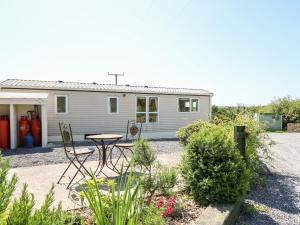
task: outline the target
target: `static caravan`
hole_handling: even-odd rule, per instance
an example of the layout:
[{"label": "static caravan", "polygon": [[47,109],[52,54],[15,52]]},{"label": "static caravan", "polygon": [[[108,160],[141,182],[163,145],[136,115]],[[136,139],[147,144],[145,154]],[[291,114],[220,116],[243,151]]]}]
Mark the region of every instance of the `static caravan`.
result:
[{"label": "static caravan", "polygon": [[69,122],[72,126],[74,139],[78,141],[84,140],[85,134],[104,133],[126,133],[127,120],[135,120],[143,122],[142,136],[149,138],[174,138],[176,132],[179,128],[199,119],[208,120],[211,114],[211,99],[213,94],[207,90],[199,89],[173,88],[140,86],[69,82],[8,79],[0,83],[0,115],[8,115],[10,126],[10,148],[14,148],[18,147],[19,123],[21,116],[26,115],[28,111],[37,111],[41,119],[41,132],[42,139],[41,143],[44,147],[50,142],[61,141],[58,122]]}]

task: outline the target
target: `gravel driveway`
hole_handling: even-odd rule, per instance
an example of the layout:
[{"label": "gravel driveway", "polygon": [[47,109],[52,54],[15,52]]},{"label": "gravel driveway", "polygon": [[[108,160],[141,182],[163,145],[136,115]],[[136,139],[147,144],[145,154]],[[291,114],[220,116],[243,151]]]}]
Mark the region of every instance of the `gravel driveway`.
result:
[{"label": "gravel driveway", "polygon": [[300,225],[300,134],[291,134],[287,133],[281,134],[273,133],[269,136],[277,143],[271,148],[270,153],[273,160],[263,160],[269,171],[265,178],[265,183],[264,187],[257,187],[252,190],[246,201],[246,202],[256,205],[259,210],[251,215],[241,214],[237,222],[237,225],[271,225],[275,224],[290,225]]},{"label": "gravel driveway", "polygon": [[[47,165],[65,163],[69,162],[65,155],[63,147],[48,147],[46,148],[20,149],[14,150],[8,150],[3,152],[4,158],[10,158],[10,165],[12,168],[21,167],[26,167],[42,165]],[[156,150],[158,154],[170,153],[183,151],[182,145],[176,140],[160,140],[158,141],[150,141],[150,145]],[[97,150],[89,159],[89,161],[98,160],[99,155]],[[95,146],[94,145],[90,143],[91,146]]]}]

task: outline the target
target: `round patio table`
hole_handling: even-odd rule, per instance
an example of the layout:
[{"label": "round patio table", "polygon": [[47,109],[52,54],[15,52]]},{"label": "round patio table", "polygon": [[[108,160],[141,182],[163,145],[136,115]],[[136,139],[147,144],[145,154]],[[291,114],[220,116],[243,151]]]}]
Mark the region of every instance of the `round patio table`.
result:
[{"label": "round patio table", "polygon": [[[123,138],[123,135],[117,134],[98,134],[94,135],[90,135],[86,136],[86,138],[91,140],[96,143],[95,144],[99,152],[99,162],[97,167],[95,171],[95,175],[98,176],[101,172],[106,176],[102,171],[105,166],[109,168],[111,170],[115,172],[116,172],[113,167],[112,169],[109,165],[108,167],[107,158],[107,152],[109,149],[112,150],[116,143],[122,138]],[[96,171],[100,170],[99,171],[99,172]],[[111,148],[109,147],[112,146]],[[102,154],[102,158],[101,156]]]}]

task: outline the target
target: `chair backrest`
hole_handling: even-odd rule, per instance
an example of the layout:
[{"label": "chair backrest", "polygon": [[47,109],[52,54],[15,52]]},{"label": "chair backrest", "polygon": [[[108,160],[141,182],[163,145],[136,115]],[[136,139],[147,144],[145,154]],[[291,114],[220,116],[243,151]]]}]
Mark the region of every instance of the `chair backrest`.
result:
[{"label": "chair backrest", "polygon": [[73,150],[75,149],[74,145],[72,132],[71,125],[69,124],[60,122],[59,125],[60,130],[63,144],[65,149],[65,151],[70,152],[68,151]]},{"label": "chair backrest", "polygon": [[126,137],[126,141],[140,140],[138,139],[140,139],[143,123],[138,122],[135,120],[128,120],[127,126]]}]

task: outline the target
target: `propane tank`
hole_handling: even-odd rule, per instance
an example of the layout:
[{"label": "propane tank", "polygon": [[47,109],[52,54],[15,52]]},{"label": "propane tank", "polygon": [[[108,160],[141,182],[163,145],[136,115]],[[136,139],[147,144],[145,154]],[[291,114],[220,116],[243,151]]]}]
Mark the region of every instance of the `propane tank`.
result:
[{"label": "propane tank", "polygon": [[9,147],[10,137],[9,124],[9,120],[7,115],[0,117],[0,148],[4,149],[8,149]]},{"label": "propane tank", "polygon": [[25,136],[29,133],[30,129],[30,126],[27,116],[21,116],[19,123],[19,146],[22,147],[24,146],[24,140]]},{"label": "propane tank", "polygon": [[33,138],[35,147],[36,146],[41,146],[41,120],[40,120],[38,115],[34,115],[32,118],[31,123],[31,131]]}]

